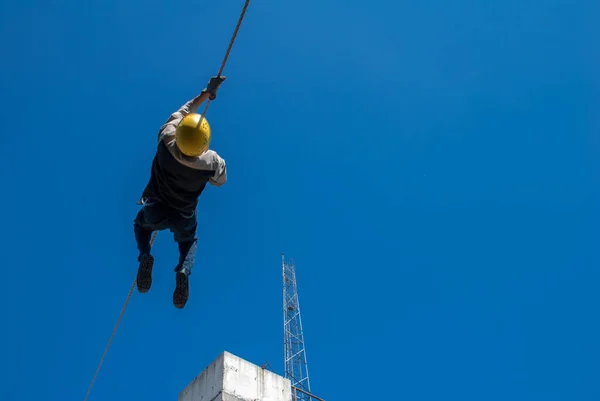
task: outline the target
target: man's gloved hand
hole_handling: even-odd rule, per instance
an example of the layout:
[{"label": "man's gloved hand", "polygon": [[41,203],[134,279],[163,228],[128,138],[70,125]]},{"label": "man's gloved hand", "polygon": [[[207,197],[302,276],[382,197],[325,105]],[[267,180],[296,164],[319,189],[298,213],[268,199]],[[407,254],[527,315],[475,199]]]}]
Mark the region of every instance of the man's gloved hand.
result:
[{"label": "man's gloved hand", "polygon": [[211,78],[208,84],[206,89],[204,90],[205,92],[210,94],[210,100],[212,100],[216,99],[217,91],[221,84],[226,80],[226,76],[216,76]]}]

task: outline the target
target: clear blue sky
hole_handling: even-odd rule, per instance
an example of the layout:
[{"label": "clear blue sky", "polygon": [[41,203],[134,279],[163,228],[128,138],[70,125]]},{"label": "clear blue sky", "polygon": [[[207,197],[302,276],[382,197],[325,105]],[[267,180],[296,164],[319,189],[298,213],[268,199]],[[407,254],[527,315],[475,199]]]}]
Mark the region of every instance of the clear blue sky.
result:
[{"label": "clear blue sky", "polygon": [[[169,232],[158,235],[154,286],[147,295],[135,292],[89,400],[171,400],[224,349],[259,365],[267,361],[279,372],[283,371],[280,252],[296,259],[313,391],[328,401],[400,400],[405,401],[583,401],[599,399],[600,354],[598,312],[600,217],[600,53],[598,49],[600,6],[595,1],[320,1],[253,1],[225,71],[228,78],[207,115],[213,129],[212,147],[228,161],[229,181],[224,188],[208,188],[200,201],[200,244],[187,307],[179,311],[171,304],[177,249]],[[0,156],[2,233],[0,400],[82,400],[138,268],[132,225],[138,198],[147,181],[159,127],[181,104],[197,94],[217,71],[244,1],[4,1],[0,2],[0,114],[2,121]]]}]

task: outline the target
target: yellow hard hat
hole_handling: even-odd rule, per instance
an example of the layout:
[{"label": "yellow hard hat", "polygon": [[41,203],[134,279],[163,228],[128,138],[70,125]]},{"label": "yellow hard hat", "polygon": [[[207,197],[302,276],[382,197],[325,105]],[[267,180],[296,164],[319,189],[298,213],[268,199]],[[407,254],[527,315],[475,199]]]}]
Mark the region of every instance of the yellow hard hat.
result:
[{"label": "yellow hard hat", "polygon": [[207,150],[209,146],[211,138],[211,131],[210,126],[206,118],[202,118],[200,126],[199,123],[202,115],[195,113],[191,113],[184,117],[176,128],[176,138],[175,143],[182,153],[188,156],[198,156]]}]

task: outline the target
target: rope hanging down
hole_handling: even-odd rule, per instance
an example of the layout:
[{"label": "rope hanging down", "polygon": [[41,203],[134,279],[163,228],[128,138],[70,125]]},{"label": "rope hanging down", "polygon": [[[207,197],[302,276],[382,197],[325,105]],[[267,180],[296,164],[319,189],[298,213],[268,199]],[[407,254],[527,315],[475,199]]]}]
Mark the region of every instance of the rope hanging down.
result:
[{"label": "rope hanging down", "polygon": [[[132,294],[136,286],[136,280],[134,280],[121,311],[111,335],[92,380],[85,396],[84,401],[88,401],[87,400],[101,368],[108,351],[118,328],[122,318],[130,300]],[[227,62],[230,53],[242,22],[249,4],[251,0],[246,0],[242,11],[231,39],[217,76],[221,76]],[[208,99],[203,113],[200,122],[207,112],[210,103],[210,99]],[[152,247],[158,232],[155,230],[150,242],[150,248]]]}]

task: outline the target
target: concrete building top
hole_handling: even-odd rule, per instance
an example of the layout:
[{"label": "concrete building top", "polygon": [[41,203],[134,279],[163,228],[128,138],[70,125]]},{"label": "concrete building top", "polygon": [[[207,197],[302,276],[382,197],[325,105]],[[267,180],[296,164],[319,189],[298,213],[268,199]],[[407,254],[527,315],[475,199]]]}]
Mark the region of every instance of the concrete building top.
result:
[{"label": "concrete building top", "polygon": [[240,358],[226,351],[225,351],[207,367],[179,394],[178,401],[291,401],[292,397],[290,380]]}]

